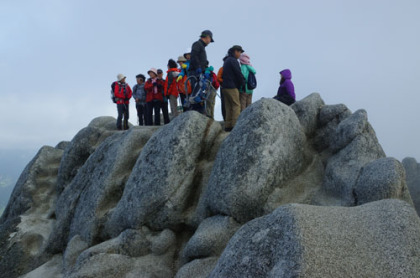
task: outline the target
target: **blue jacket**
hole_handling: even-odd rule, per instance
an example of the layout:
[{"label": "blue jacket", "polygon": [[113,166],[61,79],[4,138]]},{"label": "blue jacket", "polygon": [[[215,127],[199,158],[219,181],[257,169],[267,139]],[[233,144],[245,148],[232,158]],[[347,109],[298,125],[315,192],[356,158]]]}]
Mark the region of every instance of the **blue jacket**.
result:
[{"label": "blue jacket", "polygon": [[141,85],[137,84],[133,87],[133,97],[135,100],[138,99],[140,104],[145,104],[146,102],[146,92],[144,88],[144,84]]}]

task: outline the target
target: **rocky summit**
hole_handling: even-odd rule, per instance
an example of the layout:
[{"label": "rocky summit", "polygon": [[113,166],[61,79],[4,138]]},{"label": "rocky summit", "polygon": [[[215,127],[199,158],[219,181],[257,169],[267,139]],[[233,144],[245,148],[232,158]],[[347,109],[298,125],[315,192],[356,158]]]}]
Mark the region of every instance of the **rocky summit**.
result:
[{"label": "rocky summit", "polygon": [[55,147],[44,146],[26,167],[16,185],[8,205],[0,220],[0,277],[64,277],[68,278],[109,277],[192,278],[215,277],[420,277],[420,219],[417,214],[406,182],[406,169],[415,169],[419,165],[408,159],[404,164],[393,158],[386,157],[364,110],[352,112],[343,104],[326,105],[318,93],[313,93],[289,107],[273,99],[261,99],[242,112],[234,129],[229,133],[224,132],[221,124],[195,112],[183,113],[167,125],[160,127],[132,127],[127,131],[117,131],[113,117],[100,117],[95,119],[69,142],[63,142]]}]

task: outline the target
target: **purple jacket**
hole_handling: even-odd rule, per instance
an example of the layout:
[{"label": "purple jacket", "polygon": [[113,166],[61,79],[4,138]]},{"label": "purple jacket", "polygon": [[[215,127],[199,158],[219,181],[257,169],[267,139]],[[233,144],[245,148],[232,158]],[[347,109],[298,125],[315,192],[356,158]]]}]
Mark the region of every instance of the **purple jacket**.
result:
[{"label": "purple jacket", "polygon": [[290,70],[288,69],[286,69],[280,72],[280,73],[284,79],[280,84],[280,86],[277,93],[277,97],[281,96],[282,95],[288,95],[292,97],[295,100],[296,97],[295,94],[294,86],[291,80],[292,79],[292,75]]}]

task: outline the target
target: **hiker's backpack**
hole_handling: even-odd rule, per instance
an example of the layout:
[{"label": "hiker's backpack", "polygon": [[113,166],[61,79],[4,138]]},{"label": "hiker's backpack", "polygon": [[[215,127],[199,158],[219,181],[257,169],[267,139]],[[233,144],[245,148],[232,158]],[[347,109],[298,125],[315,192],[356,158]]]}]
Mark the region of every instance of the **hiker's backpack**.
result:
[{"label": "hiker's backpack", "polygon": [[110,94],[111,99],[113,102],[114,103],[118,102],[116,100],[116,99],[114,91],[116,82],[113,82],[111,85],[111,96]]},{"label": "hiker's backpack", "polygon": [[257,82],[255,74],[253,72],[249,71],[248,79],[247,82],[247,86],[248,90],[254,90],[257,86]]}]

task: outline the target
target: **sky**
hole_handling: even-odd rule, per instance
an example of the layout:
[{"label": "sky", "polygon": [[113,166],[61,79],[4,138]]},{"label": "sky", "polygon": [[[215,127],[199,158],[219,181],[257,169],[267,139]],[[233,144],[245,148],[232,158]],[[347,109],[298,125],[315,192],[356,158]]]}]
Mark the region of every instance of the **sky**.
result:
[{"label": "sky", "polygon": [[[119,73],[125,74],[129,85],[135,85],[135,75],[146,72],[152,67],[165,69],[169,58],[175,59],[194,43],[202,31],[209,28],[213,33],[215,42],[206,47],[209,62],[217,70],[222,64],[222,59],[231,45],[240,44],[248,54],[257,73],[258,87],[254,92],[253,101],[276,94],[279,81],[279,70],[291,68],[297,99],[301,99],[314,92],[319,92],[326,104],[345,103],[352,111],[367,109],[369,119],[387,155],[401,160],[409,155],[420,161],[419,137],[420,65],[420,1],[416,0],[364,0],[342,1],[338,0],[254,1],[180,1],[38,0],[0,0],[0,109],[0,149],[20,149],[37,150],[44,145],[54,146],[62,140],[69,141],[96,116],[117,116],[116,108],[110,99],[110,85]],[[130,104],[131,123],[136,123],[135,106]],[[217,100],[216,119],[220,120],[220,100]]]}]

